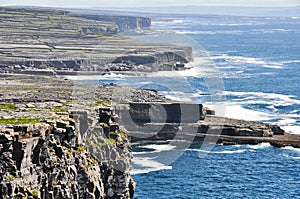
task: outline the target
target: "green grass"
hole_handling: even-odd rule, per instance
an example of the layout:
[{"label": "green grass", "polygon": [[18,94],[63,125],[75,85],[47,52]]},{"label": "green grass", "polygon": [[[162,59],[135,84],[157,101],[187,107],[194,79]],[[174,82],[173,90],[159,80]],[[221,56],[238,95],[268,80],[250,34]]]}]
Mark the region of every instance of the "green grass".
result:
[{"label": "green grass", "polygon": [[116,144],[116,140],[115,140],[111,138],[107,138],[109,139],[104,139],[104,143],[108,145],[112,145]]},{"label": "green grass", "polygon": [[80,152],[81,152],[85,151],[85,147],[83,146],[79,146],[77,150]]},{"label": "green grass", "polygon": [[67,112],[69,111],[63,108],[58,106],[54,106],[54,110],[53,108],[54,112]]},{"label": "green grass", "polygon": [[102,142],[98,142],[97,145],[98,146],[115,145],[116,144],[116,140],[115,140],[111,138],[106,138],[102,140],[104,141]]},{"label": "green grass", "polygon": [[38,190],[33,190],[31,193],[34,198],[38,198],[39,194]]},{"label": "green grass", "polygon": [[0,118],[0,124],[34,124],[40,122],[41,119],[39,118],[22,117],[21,117],[19,118],[12,118],[10,119]]},{"label": "green grass", "polygon": [[108,127],[110,125],[106,124],[108,123],[102,122],[99,124],[104,127]]},{"label": "green grass", "polygon": [[109,101],[99,100],[95,100],[95,106],[100,106],[111,105],[111,102]]},{"label": "green grass", "polygon": [[119,134],[120,138],[124,139],[128,137],[127,136],[125,133],[121,133]]},{"label": "green grass", "polygon": [[8,175],[9,180],[13,180],[15,177],[11,174]]},{"label": "green grass", "polygon": [[0,104],[0,110],[16,110],[16,108],[14,104],[10,103],[2,103],[4,104]]}]

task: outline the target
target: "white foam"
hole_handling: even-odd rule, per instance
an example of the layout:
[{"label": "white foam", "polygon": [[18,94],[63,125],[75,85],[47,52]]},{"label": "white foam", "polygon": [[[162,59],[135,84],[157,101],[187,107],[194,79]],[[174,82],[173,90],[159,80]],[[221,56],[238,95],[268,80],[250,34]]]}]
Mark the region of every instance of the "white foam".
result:
[{"label": "white foam", "polygon": [[254,149],[263,149],[271,147],[270,143],[259,143],[261,144],[253,145],[247,145],[247,148]]},{"label": "white foam", "polygon": [[[172,169],[172,166],[165,165],[158,162],[154,160],[152,159],[154,158],[144,157],[146,158],[136,157],[134,156],[132,160],[134,167],[131,171],[132,176],[133,175],[147,173],[155,171],[164,170],[168,170]],[[138,166],[135,166],[136,165]],[[137,167],[139,168],[136,168]]]},{"label": "white foam", "polygon": [[287,132],[294,134],[299,134],[300,136],[300,126],[282,126],[281,128]]},{"label": "white foam", "polygon": [[[269,114],[262,112],[252,110],[241,107],[243,106],[237,105],[228,105],[230,106],[226,106],[225,115],[225,117],[227,117],[235,119],[249,120],[249,119],[257,121],[261,121],[268,120],[272,117]],[[220,116],[222,115],[217,115]]]},{"label": "white foam", "polygon": [[195,34],[200,35],[198,34],[212,35],[216,34],[219,32],[211,31],[194,31],[182,30],[178,30],[176,31],[175,32],[175,33],[180,34]]},{"label": "white foam", "polygon": [[95,80],[110,79],[117,80],[121,78],[121,77],[125,77],[125,75],[119,74],[115,74],[111,73],[113,74],[99,75],[86,75],[70,76],[62,76],[67,79],[76,81],[87,80]]},{"label": "white foam", "polygon": [[186,149],[185,151],[199,152],[204,153],[210,153],[210,151],[198,149]]},{"label": "white foam", "polygon": [[293,63],[300,63],[300,60],[287,60],[289,61],[284,61],[280,63],[286,64]]},{"label": "white foam", "polygon": [[287,146],[280,149],[292,151],[300,153],[300,148],[296,148],[289,146]]},{"label": "white foam", "polygon": [[182,20],[174,20],[171,22],[176,23],[184,23],[186,21]]},{"label": "white foam", "polygon": [[[260,65],[263,67],[269,68],[280,69],[283,67],[283,63],[282,62],[278,62],[266,61],[261,58],[246,57],[240,56],[231,56],[227,54],[220,54],[222,55],[218,55],[212,56],[213,61],[214,60],[219,59],[223,59],[228,62],[235,63],[242,63],[251,64]],[[239,68],[243,66],[241,65],[239,65]]]},{"label": "white foam", "polygon": [[199,77],[199,68],[190,68],[190,69],[179,71],[178,70],[178,74],[182,75],[180,76],[189,77]]},{"label": "white foam", "polygon": [[282,69],[284,67],[281,65],[263,65],[263,67],[268,68],[278,69]]},{"label": "white foam", "polygon": [[215,152],[212,153],[219,154],[227,154],[242,153],[247,152],[247,150],[235,150],[233,151],[227,150],[223,151]]},{"label": "white foam", "polygon": [[297,120],[289,118],[285,118],[287,119],[283,119],[277,122],[276,124],[280,126],[288,126],[289,125],[294,124],[298,121]]},{"label": "white foam", "polygon": [[172,145],[166,144],[167,145],[159,144],[161,145],[156,144],[153,144],[149,145],[141,146],[140,148],[152,149],[156,152],[168,151],[172,150],[176,148],[177,147]]},{"label": "white foam", "polygon": [[291,156],[286,154],[283,154],[283,156],[288,158],[295,159],[300,159],[300,157]]},{"label": "white foam", "polygon": [[[284,105],[286,106],[296,104],[300,104],[300,100],[294,99],[292,98],[298,97],[293,95],[288,95],[273,93],[254,92],[237,92],[226,91],[222,92],[223,95],[232,96],[236,96],[245,98],[246,97],[258,97],[263,99],[267,99],[273,102],[272,103],[272,104],[284,106]],[[267,103],[266,101],[265,103]]]},{"label": "white foam", "polygon": [[200,73],[199,69],[194,68],[190,68],[182,71],[162,71],[154,72],[148,75],[150,77],[190,77],[188,76],[194,77],[198,77],[199,75],[199,71]]},{"label": "white foam", "polygon": [[291,17],[291,19],[299,19],[299,17]]}]

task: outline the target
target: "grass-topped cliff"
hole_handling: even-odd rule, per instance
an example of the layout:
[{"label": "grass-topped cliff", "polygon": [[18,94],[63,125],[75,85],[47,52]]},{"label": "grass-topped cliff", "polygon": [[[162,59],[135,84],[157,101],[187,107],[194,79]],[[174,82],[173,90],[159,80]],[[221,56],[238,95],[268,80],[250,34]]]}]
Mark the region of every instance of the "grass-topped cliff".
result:
[{"label": "grass-topped cliff", "polygon": [[187,47],[178,47],[170,45],[165,45],[157,43],[147,43],[133,40],[127,37],[117,34],[120,23],[127,23],[129,22],[121,18],[117,25],[113,22],[119,17],[114,17],[112,22],[102,21],[100,20],[110,20],[112,17],[102,17],[93,16],[92,19],[87,19],[82,15],[72,16],[69,12],[52,10],[43,10],[24,8],[10,8],[0,7],[0,29],[1,33],[0,48],[0,68],[3,71],[24,72],[24,70],[43,69],[75,71],[138,71],[147,72],[160,70],[161,66],[168,64],[172,70],[174,63],[179,62],[185,63],[191,59],[191,49]]}]

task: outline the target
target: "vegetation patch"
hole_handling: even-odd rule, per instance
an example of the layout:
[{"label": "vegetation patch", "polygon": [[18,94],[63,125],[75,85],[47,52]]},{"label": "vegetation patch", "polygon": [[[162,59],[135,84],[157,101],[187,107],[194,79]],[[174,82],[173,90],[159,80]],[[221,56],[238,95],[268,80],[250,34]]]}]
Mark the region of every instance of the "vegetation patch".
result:
[{"label": "vegetation patch", "polygon": [[12,118],[8,119],[4,118],[0,118],[0,124],[34,124],[40,122],[41,119],[39,118],[22,117],[21,117],[19,118]]},{"label": "vegetation patch", "polygon": [[108,127],[110,125],[106,124],[108,123],[102,122],[99,124],[104,127]]},{"label": "vegetation patch", "polygon": [[122,132],[122,133],[119,134],[120,138],[125,139],[127,138],[127,135],[126,134]]},{"label": "vegetation patch", "polygon": [[67,112],[69,111],[59,106],[54,106],[54,112]]},{"label": "vegetation patch", "polygon": [[10,103],[3,103],[1,104],[0,105],[0,110],[16,110],[16,108],[14,104]]},{"label": "vegetation patch", "polygon": [[15,177],[11,174],[8,175],[9,180],[13,180]]},{"label": "vegetation patch", "polygon": [[81,152],[85,151],[85,147],[83,146],[79,146],[77,150],[80,152]]},{"label": "vegetation patch", "polygon": [[111,105],[111,102],[109,101],[99,100],[95,100],[95,106],[100,106]]},{"label": "vegetation patch", "polygon": [[107,145],[112,145],[116,144],[116,140],[111,138],[107,138],[109,139],[104,139],[104,143]]},{"label": "vegetation patch", "polygon": [[31,193],[34,198],[38,198],[39,194],[40,193],[36,190],[33,190]]}]

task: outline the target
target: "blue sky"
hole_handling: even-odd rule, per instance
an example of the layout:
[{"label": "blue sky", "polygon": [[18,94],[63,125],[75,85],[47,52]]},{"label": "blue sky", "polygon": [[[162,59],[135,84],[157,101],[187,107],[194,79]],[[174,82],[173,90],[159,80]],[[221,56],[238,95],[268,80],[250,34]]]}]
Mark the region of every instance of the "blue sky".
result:
[{"label": "blue sky", "polygon": [[281,7],[285,7],[300,6],[300,0],[183,0],[185,1],[179,0],[0,0],[0,6],[17,5],[27,5],[40,6],[63,7],[136,7],[159,6],[169,6],[188,5],[211,6],[253,6],[257,7],[258,6]]}]

